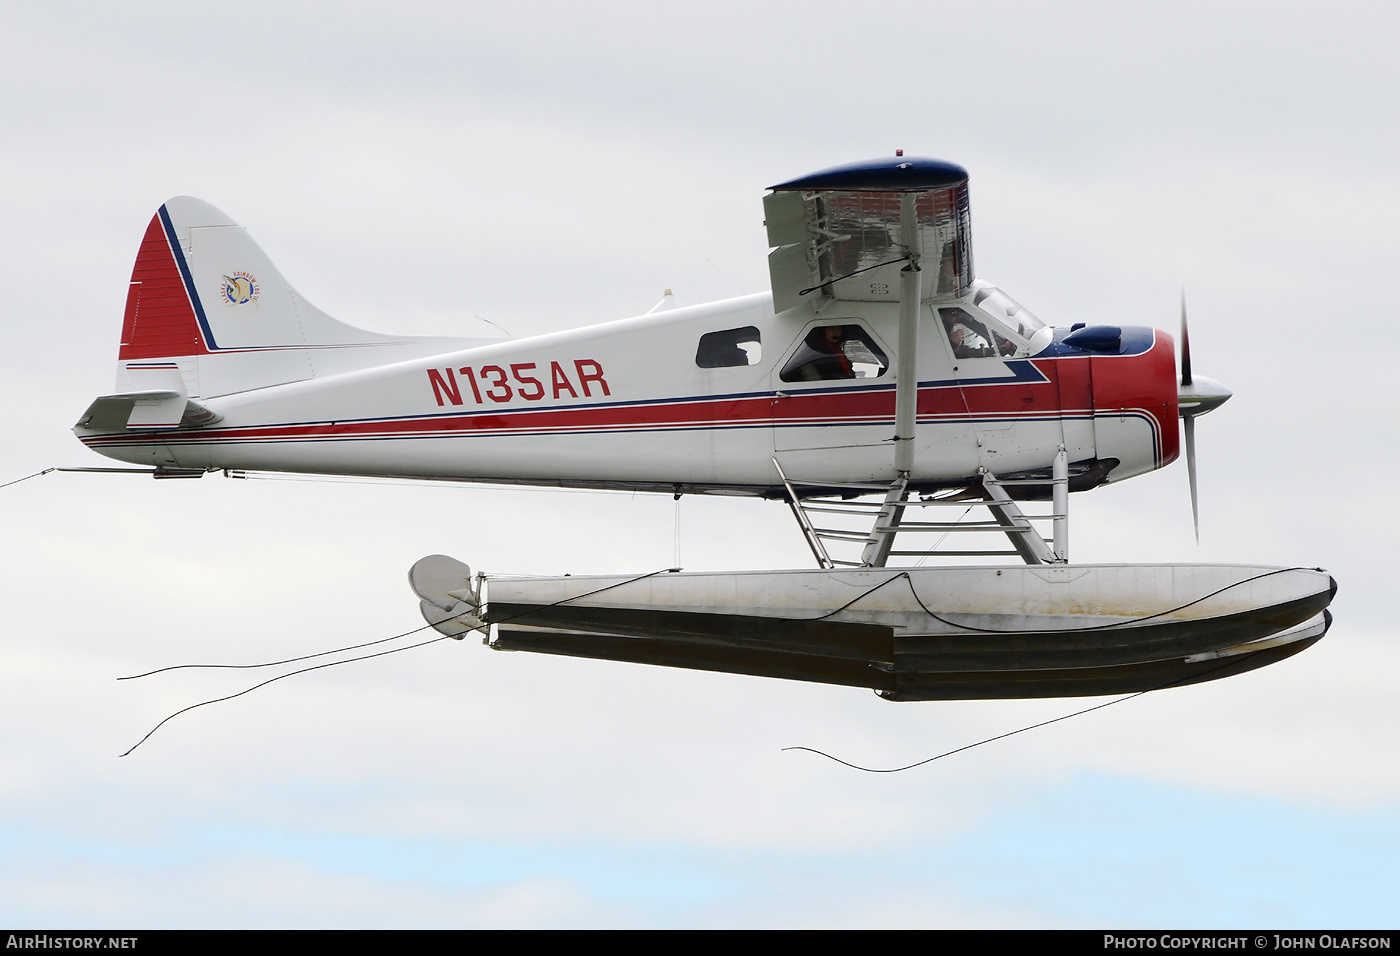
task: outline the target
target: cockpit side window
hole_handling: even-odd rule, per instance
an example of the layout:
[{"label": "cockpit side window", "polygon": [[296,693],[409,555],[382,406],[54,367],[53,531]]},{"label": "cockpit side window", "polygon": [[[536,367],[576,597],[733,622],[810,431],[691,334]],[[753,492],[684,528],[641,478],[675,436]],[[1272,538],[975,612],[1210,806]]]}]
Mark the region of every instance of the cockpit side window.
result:
[{"label": "cockpit side window", "polygon": [[705,333],[700,337],[695,360],[698,367],[705,368],[722,368],[754,365],[761,361],[761,338],[758,328],[749,326],[741,328]]},{"label": "cockpit side window", "polygon": [[887,356],[864,328],[855,324],[817,326],[812,329],[780,372],[780,381],[787,382],[816,381],[880,377],[888,368]]},{"label": "cockpit side window", "polygon": [[991,316],[984,314],[973,315],[971,311],[961,308],[952,307],[938,309],[950,344],[956,358],[962,359],[981,357],[1007,357],[1029,354],[1029,345],[1027,341]]},{"label": "cockpit side window", "polygon": [[938,309],[950,344],[956,358],[994,357],[997,353],[992,345],[993,339],[985,324],[961,308],[952,307]]}]

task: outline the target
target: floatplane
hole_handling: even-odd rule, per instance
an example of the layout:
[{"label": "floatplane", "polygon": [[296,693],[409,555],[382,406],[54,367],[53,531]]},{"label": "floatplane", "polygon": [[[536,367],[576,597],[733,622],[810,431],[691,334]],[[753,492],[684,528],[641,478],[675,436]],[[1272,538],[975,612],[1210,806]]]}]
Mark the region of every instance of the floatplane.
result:
[{"label": "floatplane", "polygon": [[[168,478],[263,471],[764,497],[788,505],[817,567],[766,571],[558,577],[484,574],[445,554],[421,558],[408,574],[428,624],[455,638],[478,631],[490,647],[869,687],[888,700],[1081,696],[1164,688],[1243,673],[1300,652],[1326,634],[1336,582],[1322,569],[1221,565],[1088,565],[1069,561],[1070,496],[1167,466],[1185,449],[1196,511],[1194,419],[1227,401],[1230,390],[1192,372],[1183,304],[1180,366],[1172,336],[1155,328],[1077,324],[1054,329],[973,270],[967,171],[953,163],[902,156],[838,167],[772,186],[764,198],[771,291],[518,340],[396,337],[356,329],[327,316],[295,291],[242,227],[208,203],[182,196],[162,204],[144,232],[127,296],[114,392],[95,399],[73,430],[88,448]],[[1003,543],[934,550],[950,534],[955,541]],[[949,521],[952,508],[986,517]]]}]

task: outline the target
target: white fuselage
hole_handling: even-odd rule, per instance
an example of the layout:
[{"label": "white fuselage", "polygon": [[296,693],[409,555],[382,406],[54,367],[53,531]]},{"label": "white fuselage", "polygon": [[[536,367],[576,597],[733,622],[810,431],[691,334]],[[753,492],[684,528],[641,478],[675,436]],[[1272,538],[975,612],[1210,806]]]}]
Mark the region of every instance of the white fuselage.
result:
[{"label": "white fuselage", "polygon": [[[770,295],[762,294],[524,339],[501,341],[453,352],[218,396],[200,396],[199,402],[222,418],[211,426],[160,431],[76,429],[86,444],[112,458],[170,468],[247,469],[632,488],[756,492],[776,486],[775,455],[788,475],[807,481],[887,481],[894,473],[892,438],[896,373],[892,363],[867,366],[846,380],[782,381],[781,371],[814,328],[857,323],[887,357],[896,354],[898,305],[835,302],[820,313],[804,307],[773,315]],[[1045,468],[1063,443],[1072,461],[1117,458],[1114,480],[1159,467],[1175,456],[1175,423],[1148,400],[1095,407],[1094,391],[1109,369],[1113,378],[1141,378],[1144,354],[957,358],[931,305],[924,305],[918,358],[919,398],[913,481],[952,483],[986,469],[1000,475]],[[697,345],[705,334],[752,327],[759,339],[746,364],[706,368],[696,363]],[[1170,338],[1159,334],[1146,350],[1156,366],[1172,367]],[[213,354],[194,358],[203,364],[227,358]]]}]

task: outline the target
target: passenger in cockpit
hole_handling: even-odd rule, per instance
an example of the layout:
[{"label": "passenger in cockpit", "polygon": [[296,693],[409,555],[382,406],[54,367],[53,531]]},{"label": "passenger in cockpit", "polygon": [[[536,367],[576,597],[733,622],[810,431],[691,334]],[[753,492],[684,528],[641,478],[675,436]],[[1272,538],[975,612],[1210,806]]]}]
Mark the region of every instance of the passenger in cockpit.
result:
[{"label": "passenger in cockpit", "polygon": [[804,370],[804,376],[811,380],[854,378],[855,372],[852,363],[845,353],[843,345],[846,330],[841,326],[825,326],[813,330],[806,339],[806,344],[814,351],[820,353],[821,357],[812,361]]}]

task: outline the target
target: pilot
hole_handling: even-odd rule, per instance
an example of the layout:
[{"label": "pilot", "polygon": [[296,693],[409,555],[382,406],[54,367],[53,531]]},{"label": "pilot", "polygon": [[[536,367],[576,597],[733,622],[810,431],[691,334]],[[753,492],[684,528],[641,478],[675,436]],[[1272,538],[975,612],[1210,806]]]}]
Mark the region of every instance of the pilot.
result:
[{"label": "pilot", "polygon": [[961,309],[941,309],[940,313],[943,320],[949,341],[953,349],[955,357],[960,359],[992,356],[996,353],[987,342],[983,335],[969,324],[971,321]]}]

